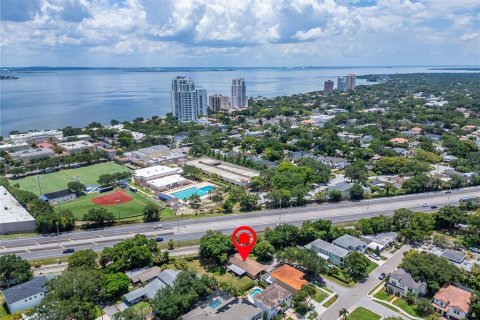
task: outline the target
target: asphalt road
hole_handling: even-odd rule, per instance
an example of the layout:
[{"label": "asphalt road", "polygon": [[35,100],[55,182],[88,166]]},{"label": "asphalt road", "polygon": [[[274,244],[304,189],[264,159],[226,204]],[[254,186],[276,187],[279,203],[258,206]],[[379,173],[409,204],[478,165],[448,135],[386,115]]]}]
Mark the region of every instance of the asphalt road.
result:
[{"label": "asphalt road", "polygon": [[227,234],[232,232],[236,227],[243,225],[249,225],[257,231],[263,231],[265,227],[285,223],[299,225],[305,220],[324,219],[331,220],[335,223],[355,221],[362,218],[383,215],[391,215],[396,209],[405,208],[417,211],[432,211],[430,206],[434,205],[439,208],[449,204],[457,205],[461,198],[480,196],[480,186],[454,190],[450,195],[443,192],[437,192],[407,195],[395,197],[364,200],[356,202],[346,202],[290,208],[205,218],[177,220],[179,221],[162,222],[163,229],[154,229],[155,223],[148,223],[89,230],[83,230],[65,233],[58,235],[41,235],[32,237],[3,240],[0,241],[0,254],[14,253],[27,259],[38,259],[61,256],[64,248],[73,248],[77,250],[90,248],[97,251],[138,234],[144,234],[149,237],[163,236],[165,242],[170,239],[181,240],[198,239],[209,229],[219,230]]}]

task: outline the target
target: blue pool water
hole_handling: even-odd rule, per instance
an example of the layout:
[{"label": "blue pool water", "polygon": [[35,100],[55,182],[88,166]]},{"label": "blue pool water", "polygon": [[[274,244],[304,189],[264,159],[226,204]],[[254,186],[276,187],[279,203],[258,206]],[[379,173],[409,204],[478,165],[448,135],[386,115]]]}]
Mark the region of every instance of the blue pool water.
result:
[{"label": "blue pool water", "polygon": [[263,290],[259,288],[254,288],[256,289],[253,289],[251,293],[249,295],[252,300],[254,296],[262,292]]},{"label": "blue pool water", "polygon": [[222,302],[218,299],[216,299],[212,301],[209,305],[210,307],[214,309],[218,307]]},{"label": "blue pool water", "polygon": [[171,195],[179,199],[183,200],[188,198],[192,195],[194,194],[198,194],[199,196],[203,196],[208,194],[209,191],[214,189],[214,187],[212,186],[207,186],[200,188],[192,187],[187,189],[172,193]]}]

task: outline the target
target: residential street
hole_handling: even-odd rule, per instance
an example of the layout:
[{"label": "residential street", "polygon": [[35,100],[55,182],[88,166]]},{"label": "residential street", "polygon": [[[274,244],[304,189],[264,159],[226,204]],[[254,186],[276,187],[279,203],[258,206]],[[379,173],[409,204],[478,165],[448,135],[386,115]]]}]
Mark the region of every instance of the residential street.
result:
[{"label": "residential street", "polygon": [[327,286],[339,294],[339,299],[322,314],[318,319],[325,320],[329,320],[338,319],[340,309],[345,308],[351,311],[358,306],[363,306],[384,317],[387,316],[400,316],[400,315],[385,307],[368,299],[368,294],[375,286],[381,282],[378,278],[382,272],[388,274],[395,270],[402,261],[404,253],[412,248],[408,245],[405,245],[400,249],[388,260],[382,265],[378,267],[372,272],[364,283],[358,283],[354,288],[346,288],[326,279]]}]

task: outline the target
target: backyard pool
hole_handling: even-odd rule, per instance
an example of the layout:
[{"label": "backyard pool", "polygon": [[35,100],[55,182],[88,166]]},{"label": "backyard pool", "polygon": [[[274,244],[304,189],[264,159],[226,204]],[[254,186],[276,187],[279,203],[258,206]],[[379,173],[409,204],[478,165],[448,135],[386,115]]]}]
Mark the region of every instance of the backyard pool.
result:
[{"label": "backyard pool", "polygon": [[255,296],[256,295],[262,292],[263,290],[263,289],[256,287],[250,292],[249,297],[251,302],[252,301],[253,303],[253,299]]},{"label": "backyard pool", "polygon": [[214,309],[218,307],[222,302],[221,300],[217,299],[213,300],[209,305],[212,309]]},{"label": "backyard pool", "polygon": [[201,197],[208,194],[208,192],[214,189],[214,187],[212,186],[206,186],[199,188],[193,187],[179,191],[171,193],[171,195],[179,199],[183,200],[188,198],[194,194],[196,194],[200,196]]}]

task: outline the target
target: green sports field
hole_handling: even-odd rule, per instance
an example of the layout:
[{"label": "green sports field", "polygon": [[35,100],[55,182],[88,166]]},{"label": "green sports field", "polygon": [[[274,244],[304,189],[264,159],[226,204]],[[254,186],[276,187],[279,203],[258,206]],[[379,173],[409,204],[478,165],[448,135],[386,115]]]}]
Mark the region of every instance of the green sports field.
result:
[{"label": "green sports field", "polygon": [[[53,173],[39,175],[40,185],[43,194],[58,191],[67,188],[67,183],[76,179],[85,185],[96,184],[98,177],[102,174],[117,172],[130,171],[125,167],[112,162],[107,162],[74,169],[61,170]],[[17,180],[12,180],[12,184],[18,183],[22,189],[30,191],[38,195],[40,195],[37,176],[30,176]]]},{"label": "green sports field", "polygon": [[133,200],[118,205],[102,206],[96,204],[91,201],[92,198],[107,195],[115,191],[104,193],[94,193],[82,196],[72,201],[64,202],[60,204],[60,209],[70,209],[78,220],[81,220],[84,214],[88,212],[91,208],[100,207],[106,208],[108,210],[113,213],[116,218],[120,216],[121,219],[142,215],[144,207],[145,207],[149,200],[147,197],[139,193],[135,193],[125,189],[126,194],[133,198]]}]

